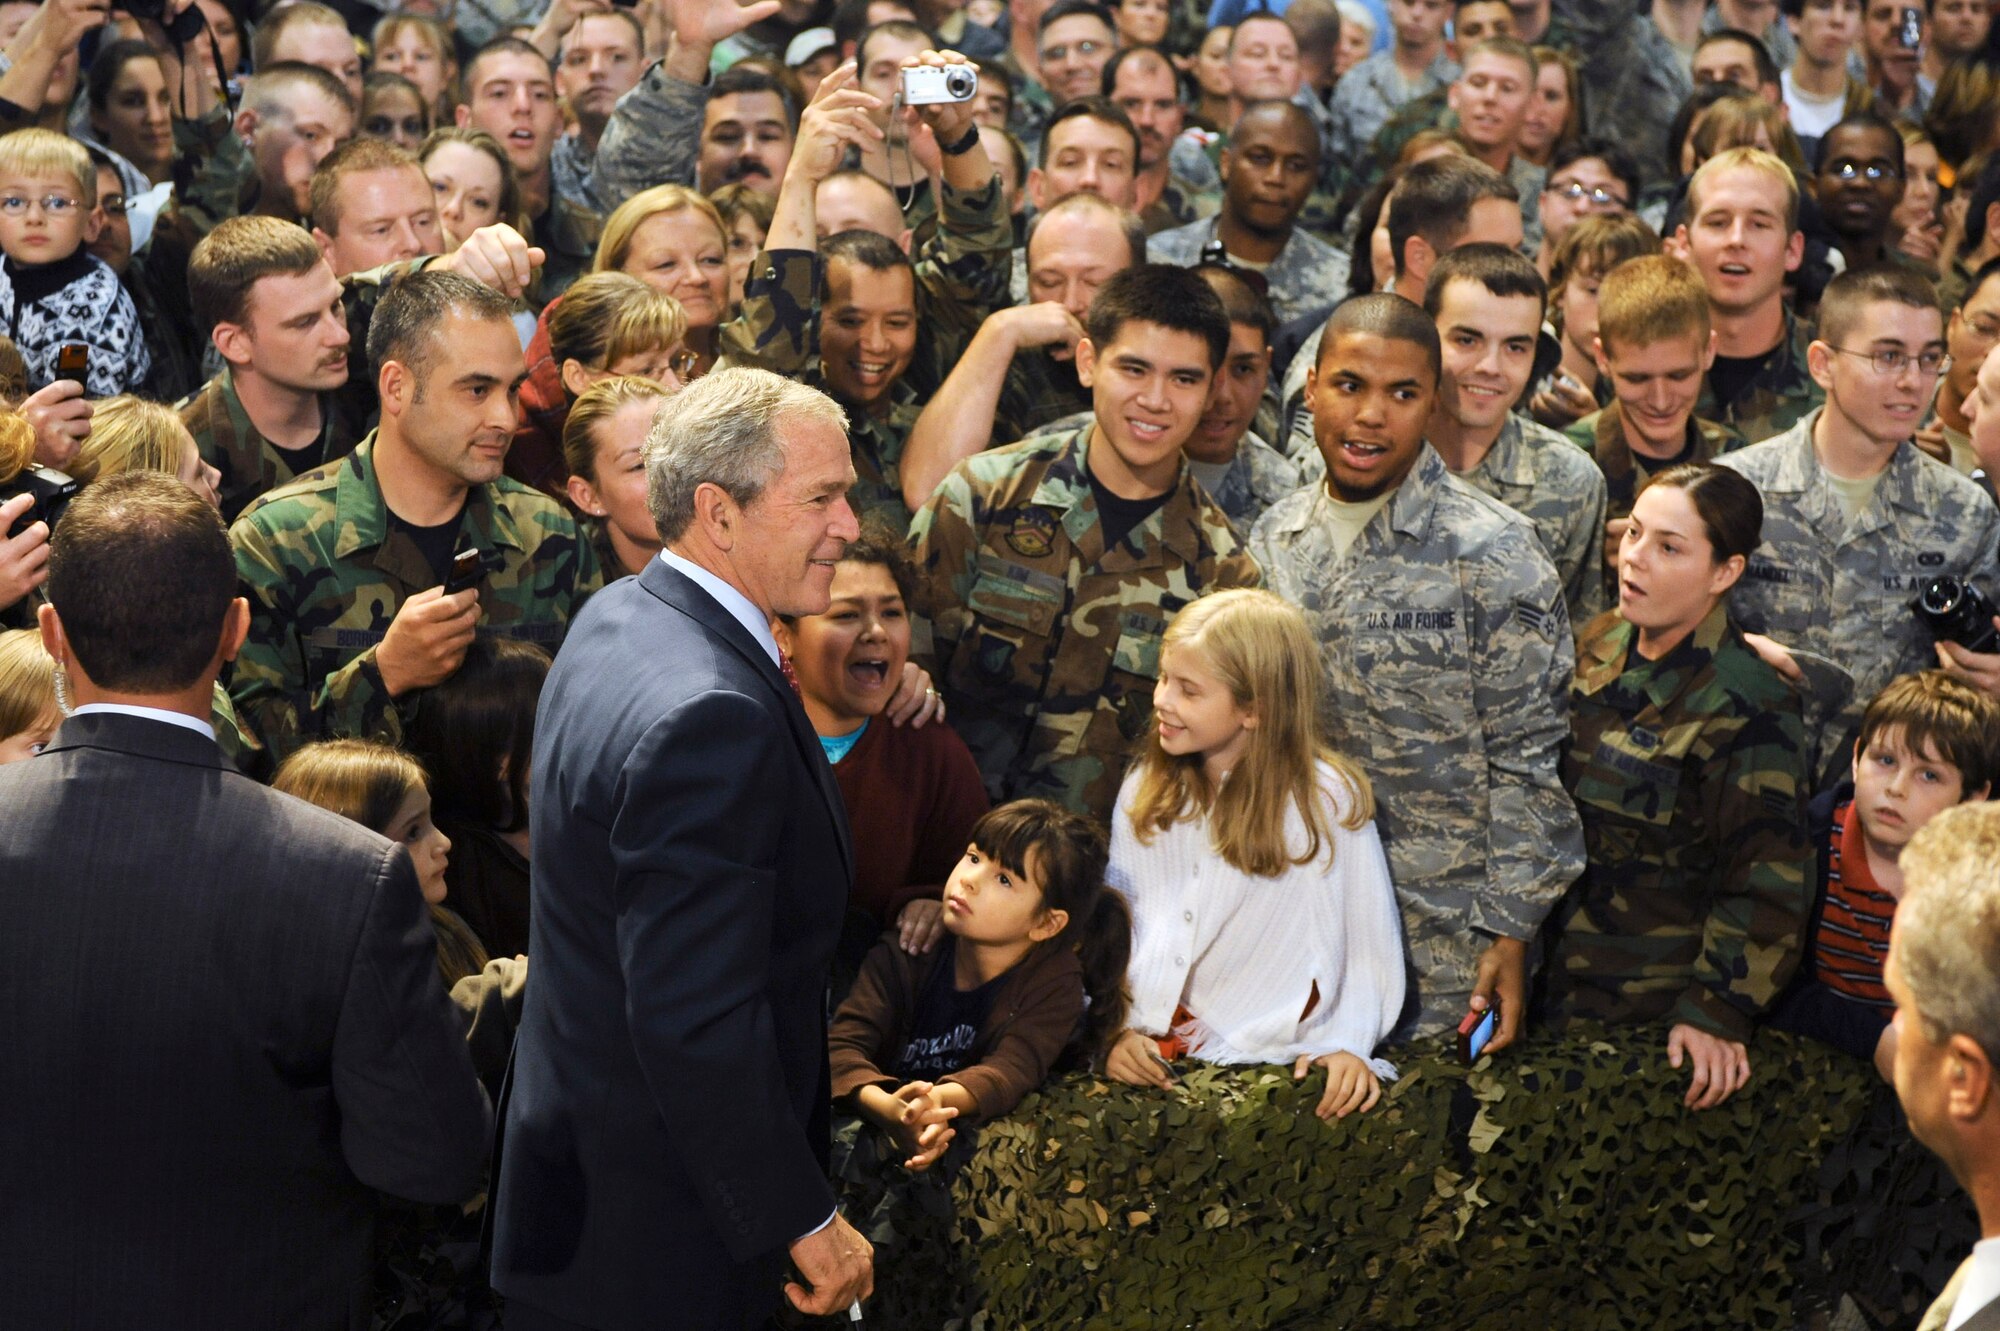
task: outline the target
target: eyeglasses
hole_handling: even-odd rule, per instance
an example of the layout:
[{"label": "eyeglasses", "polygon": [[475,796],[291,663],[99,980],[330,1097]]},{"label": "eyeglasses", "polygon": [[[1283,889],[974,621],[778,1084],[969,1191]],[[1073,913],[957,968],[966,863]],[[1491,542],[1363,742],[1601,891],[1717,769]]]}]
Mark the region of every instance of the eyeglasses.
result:
[{"label": "eyeglasses", "polygon": [[64,216],[80,207],[79,201],[73,198],[52,194],[36,200],[17,195],[0,196],[0,213],[10,217],[24,216],[32,206],[38,205],[45,214],[58,217]]},{"label": "eyeglasses", "polygon": [[1108,43],[1090,39],[1085,39],[1072,44],[1058,45],[1043,49],[1040,53],[1040,59],[1047,63],[1061,62],[1073,53],[1080,58],[1087,59],[1109,49]]},{"label": "eyeglasses", "polygon": [[1879,163],[1858,164],[1851,161],[1843,160],[1829,165],[1826,172],[1844,183],[1860,178],[1870,183],[1877,183],[1887,180],[1901,180],[1904,174],[1899,169]]},{"label": "eyeglasses", "polygon": [[1922,377],[1934,378],[1948,370],[1951,364],[1951,357],[1946,353],[1934,350],[1927,350],[1913,357],[1901,349],[1889,348],[1872,351],[1858,351],[1827,344],[1831,350],[1870,361],[1876,372],[1885,377],[1897,377],[1914,364]]},{"label": "eyeglasses", "polygon": [[668,367],[683,386],[692,382],[697,376],[699,364],[699,355],[691,350],[684,349],[671,354]]},{"label": "eyeglasses", "polygon": [[1616,208],[1622,210],[1630,208],[1629,200],[1612,193],[1604,187],[1589,187],[1577,181],[1566,181],[1559,183],[1552,182],[1548,187],[1550,191],[1574,204],[1587,200],[1592,205],[1599,208]]},{"label": "eyeglasses", "polygon": [[128,211],[128,204],[126,198],[122,195],[105,195],[99,197],[98,208],[108,216],[118,217],[126,215]]}]

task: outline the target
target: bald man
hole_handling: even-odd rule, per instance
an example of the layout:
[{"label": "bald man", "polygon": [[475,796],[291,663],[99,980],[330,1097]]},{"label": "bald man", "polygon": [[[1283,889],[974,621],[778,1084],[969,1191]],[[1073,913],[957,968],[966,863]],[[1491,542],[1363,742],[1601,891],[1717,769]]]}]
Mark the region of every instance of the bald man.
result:
[{"label": "bald man", "polygon": [[1220,214],[1154,235],[1147,245],[1150,261],[1192,266],[1219,252],[1230,265],[1264,276],[1268,298],[1280,323],[1327,312],[1348,287],[1349,257],[1297,226],[1319,176],[1321,156],[1319,136],[1310,115],[1291,102],[1265,101],[1247,105],[1222,153],[1223,203]]}]

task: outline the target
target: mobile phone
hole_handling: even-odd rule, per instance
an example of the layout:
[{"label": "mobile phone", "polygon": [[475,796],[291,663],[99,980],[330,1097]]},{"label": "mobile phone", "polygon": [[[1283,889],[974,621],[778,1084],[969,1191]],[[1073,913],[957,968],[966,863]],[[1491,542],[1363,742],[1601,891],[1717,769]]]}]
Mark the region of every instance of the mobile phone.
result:
[{"label": "mobile phone", "polygon": [[1922,34],[1922,11],[1914,6],[1901,8],[1898,35],[1898,43],[1906,49],[1915,50],[1920,47]]},{"label": "mobile phone", "polygon": [[54,379],[75,381],[79,386],[86,386],[89,367],[89,350],[87,344],[68,343],[58,346]]},{"label": "mobile phone", "polygon": [[1458,1027],[1458,1052],[1461,1061],[1469,1066],[1480,1058],[1496,1030],[1499,1008],[1497,1001],[1484,1012],[1469,1011]]},{"label": "mobile phone", "polygon": [[477,584],[483,571],[483,554],[476,546],[466,546],[454,554],[449,572],[444,581],[442,589],[445,595],[455,594]]}]

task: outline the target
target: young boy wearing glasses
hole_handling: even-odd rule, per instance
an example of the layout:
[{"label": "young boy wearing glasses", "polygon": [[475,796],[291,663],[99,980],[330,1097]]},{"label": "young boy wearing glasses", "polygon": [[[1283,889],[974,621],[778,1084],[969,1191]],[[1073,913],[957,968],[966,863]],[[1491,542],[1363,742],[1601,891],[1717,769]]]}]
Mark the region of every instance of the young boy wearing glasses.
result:
[{"label": "young boy wearing glasses", "polygon": [[73,139],[43,129],[22,129],[0,138],[0,317],[28,367],[29,389],[38,390],[54,380],[59,347],[74,343],[88,347],[87,395],[95,397],[113,396],[142,384],[151,365],[133,301],[111,268],[84,249],[96,235],[96,172],[84,147]]},{"label": "young boy wearing glasses", "polygon": [[1896,265],[1839,275],[1825,290],[1818,337],[1807,347],[1808,370],[1826,394],[1826,402],[1780,436],[1716,459],[1754,481],[1764,500],[1763,538],[1733,596],[1733,609],[1745,630],[1830,658],[1853,676],[1852,694],[1835,709],[1824,696],[1808,698],[1806,721],[1816,771],[1841,751],[1865,704],[1895,676],[1935,664],[1932,638],[1908,605],[1928,580],[1947,573],[1967,580],[1992,597],[2000,550],[2000,515],[1979,485],[1919,450],[1912,441],[1939,377],[1951,364],[1933,287],[1922,275]]}]

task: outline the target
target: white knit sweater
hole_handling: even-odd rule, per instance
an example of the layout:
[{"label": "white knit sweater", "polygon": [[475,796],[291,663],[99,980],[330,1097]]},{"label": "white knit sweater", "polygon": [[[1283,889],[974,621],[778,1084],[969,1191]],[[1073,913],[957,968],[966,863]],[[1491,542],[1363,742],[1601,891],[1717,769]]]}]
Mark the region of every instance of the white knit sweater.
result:
[{"label": "white knit sweater", "polygon": [[[1184,1005],[1197,1020],[1178,1029],[1193,1054],[1213,1063],[1287,1063],[1299,1056],[1347,1052],[1363,1059],[1385,1080],[1396,1075],[1393,1065],[1372,1055],[1399,1015],[1405,992],[1405,966],[1399,912],[1380,840],[1372,821],[1356,831],[1338,825],[1353,804],[1353,792],[1331,767],[1320,764],[1320,782],[1332,831],[1332,854],[1272,878],[1255,878],[1229,865],[1212,848],[1206,822],[1185,822],[1140,844],[1129,812],[1139,777],[1131,773],[1120,790],[1110,852],[1109,881],[1130,903],[1135,926],[1129,976],[1132,1028],[1154,1036],[1167,1034],[1177,1007]],[[1296,806],[1288,809],[1287,840],[1296,849],[1307,842]],[[1300,1019],[1316,983],[1319,997],[1312,1011]]]}]

